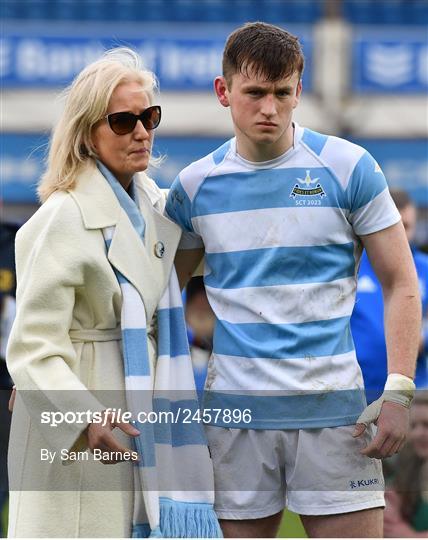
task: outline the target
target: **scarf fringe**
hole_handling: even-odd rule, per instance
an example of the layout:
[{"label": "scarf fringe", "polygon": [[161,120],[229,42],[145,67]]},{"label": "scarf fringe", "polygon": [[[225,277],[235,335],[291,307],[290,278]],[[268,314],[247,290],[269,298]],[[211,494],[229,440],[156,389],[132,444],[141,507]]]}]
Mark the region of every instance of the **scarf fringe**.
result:
[{"label": "scarf fringe", "polygon": [[[161,537],[166,538],[223,538],[217,517],[211,505],[207,504],[190,503],[186,503],[167,500],[160,500],[160,527]],[[157,531],[153,531],[151,535]]]}]

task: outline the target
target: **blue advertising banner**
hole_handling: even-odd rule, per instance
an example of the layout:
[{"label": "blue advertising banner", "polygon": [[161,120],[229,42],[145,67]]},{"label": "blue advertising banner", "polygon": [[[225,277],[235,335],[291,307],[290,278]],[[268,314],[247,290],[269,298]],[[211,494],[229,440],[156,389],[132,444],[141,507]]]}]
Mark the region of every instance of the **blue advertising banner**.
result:
[{"label": "blue advertising banner", "polygon": [[[352,141],[365,147],[375,158],[382,168],[391,188],[400,188],[408,192],[418,206],[428,208],[428,140],[380,140],[360,139]],[[0,137],[0,147],[2,152],[0,196],[6,203],[30,203],[36,200],[35,189],[43,170],[43,159],[46,154],[48,139],[46,135],[9,134],[2,133]],[[156,137],[155,142],[154,154],[164,156],[164,160],[160,167],[151,169],[150,174],[161,187],[169,187],[178,173],[191,162],[200,158],[214,150],[224,142],[224,138],[186,137]]]},{"label": "blue advertising banner", "polygon": [[[2,84],[4,88],[42,87],[61,87],[67,85],[82,68],[100,56],[106,49],[117,46],[129,46],[137,50],[141,55],[147,68],[155,72],[160,82],[161,90],[199,91],[212,89],[214,77],[221,74],[221,62],[223,49],[227,36],[235,28],[227,25],[190,26],[166,24],[150,25],[110,25],[106,24],[90,25],[83,23],[78,25],[48,24],[43,25],[3,23],[0,45],[0,71],[2,75]],[[307,62],[304,77],[305,90],[310,91],[312,82],[312,61],[313,41],[312,32],[309,27],[298,27],[291,30],[301,38]]]},{"label": "blue advertising banner", "polygon": [[23,134],[1,133],[0,138],[1,159],[0,172],[0,199],[5,203],[33,203],[37,201],[36,192],[36,188],[44,169],[44,159],[47,154],[48,140],[48,136],[40,134],[36,135]]},{"label": "blue advertising banner", "polygon": [[428,140],[424,139],[410,140],[364,139],[352,140],[367,149],[374,157],[382,168],[391,189],[401,189],[407,192],[416,204],[420,207],[428,208]]},{"label": "blue advertising banner", "polygon": [[386,30],[378,30],[360,29],[354,32],[352,69],[353,79],[353,88],[354,92],[369,93],[426,93],[428,89],[428,39],[426,31],[413,28],[411,32],[407,29],[394,28]]},{"label": "blue advertising banner", "polygon": [[[2,156],[0,174],[0,198],[6,203],[36,203],[36,188],[44,169],[48,148],[48,135],[38,134],[26,134],[0,133],[0,147]],[[156,137],[153,152],[156,157],[164,157],[160,167],[152,167],[149,172],[150,176],[163,188],[169,187],[179,172],[191,162],[200,158],[212,151],[223,143],[224,139],[219,138],[175,137]]]}]

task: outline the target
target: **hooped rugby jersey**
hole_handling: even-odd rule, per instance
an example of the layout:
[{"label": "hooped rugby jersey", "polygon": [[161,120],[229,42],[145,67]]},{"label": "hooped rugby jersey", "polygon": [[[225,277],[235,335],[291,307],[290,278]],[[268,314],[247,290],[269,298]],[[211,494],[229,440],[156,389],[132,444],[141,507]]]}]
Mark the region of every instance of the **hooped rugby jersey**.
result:
[{"label": "hooped rugby jersey", "polygon": [[216,317],[212,357],[209,362],[204,405],[207,409],[222,411],[211,415],[211,423],[225,427],[265,429],[319,428],[353,424],[363,409],[365,401],[361,371],[358,365],[350,328],[350,320],[355,300],[357,272],[362,250],[360,236],[382,230],[398,222],[400,216],[390,196],[385,178],[378,164],[365,149],[340,138],[321,134],[295,125],[293,147],[283,155],[267,162],[249,162],[237,154],[235,137],[215,151],[184,169],[172,185],[167,204],[167,213],[184,230],[181,248],[205,247],[204,280],[209,301]]}]

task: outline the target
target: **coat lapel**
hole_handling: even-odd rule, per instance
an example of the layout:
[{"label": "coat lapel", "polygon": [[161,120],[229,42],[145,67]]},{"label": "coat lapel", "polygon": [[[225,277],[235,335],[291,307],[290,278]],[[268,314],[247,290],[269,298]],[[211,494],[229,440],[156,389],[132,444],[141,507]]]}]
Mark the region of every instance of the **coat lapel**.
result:
[{"label": "coat lapel", "polygon": [[146,311],[147,320],[151,319],[159,299],[158,294],[161,282],[160,277],[154,272],[149,255],[141,239],[135,230],[130,224],[128,216],[123,210],[116,225],[114,234],[107,254],[108,258],[112,265],[124,275],[134,286],[138,291],[143,299]]},{"label": "coat lapel", "polygon": [[140,208],[146,223],[146,228],[144,244],[132,225],[127,215],[120,205],[110,186],[96,167],[93,166],[82,172],[77,180],[75,189],[70,192],[80,208],[86,229],[99,229],[115,225],[115,231],[108,252],[107,256],[112,265],[124,275],[134,286],[142,297],[146,311],[147,321],[151,320],[161,295],[167,285],[171,268],[181,232],[178,227],[154,209],[154,204],[159,207],[160,203],[154,200],[156,193],[151,190],[145,191],[141,176],[137,175],[136,184]]},{"label": "coat lapel", "polygon": [[163,215],[164,207],[164,199],[158,190],[154,191],[150,185],[149,180],[142,175],[137,175],[140,177],[136,183],[136,191],[141,212],[146,222],[145,246],[150,258],[153,270],[158,277],[162,292],[164,291],[168,283],[175,255],[181,235],[181,228]]}]

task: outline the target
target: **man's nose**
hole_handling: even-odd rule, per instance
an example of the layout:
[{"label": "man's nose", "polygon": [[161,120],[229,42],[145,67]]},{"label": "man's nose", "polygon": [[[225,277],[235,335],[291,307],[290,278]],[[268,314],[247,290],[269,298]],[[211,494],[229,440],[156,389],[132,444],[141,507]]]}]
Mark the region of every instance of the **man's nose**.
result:
[{"label": "man's nose", "polygon": [[275,100],[273,95],[269,94],[268,94],[263,98],[261,111],[263,115],[270,116],[274,116],[276,113],[276,105]]}]

